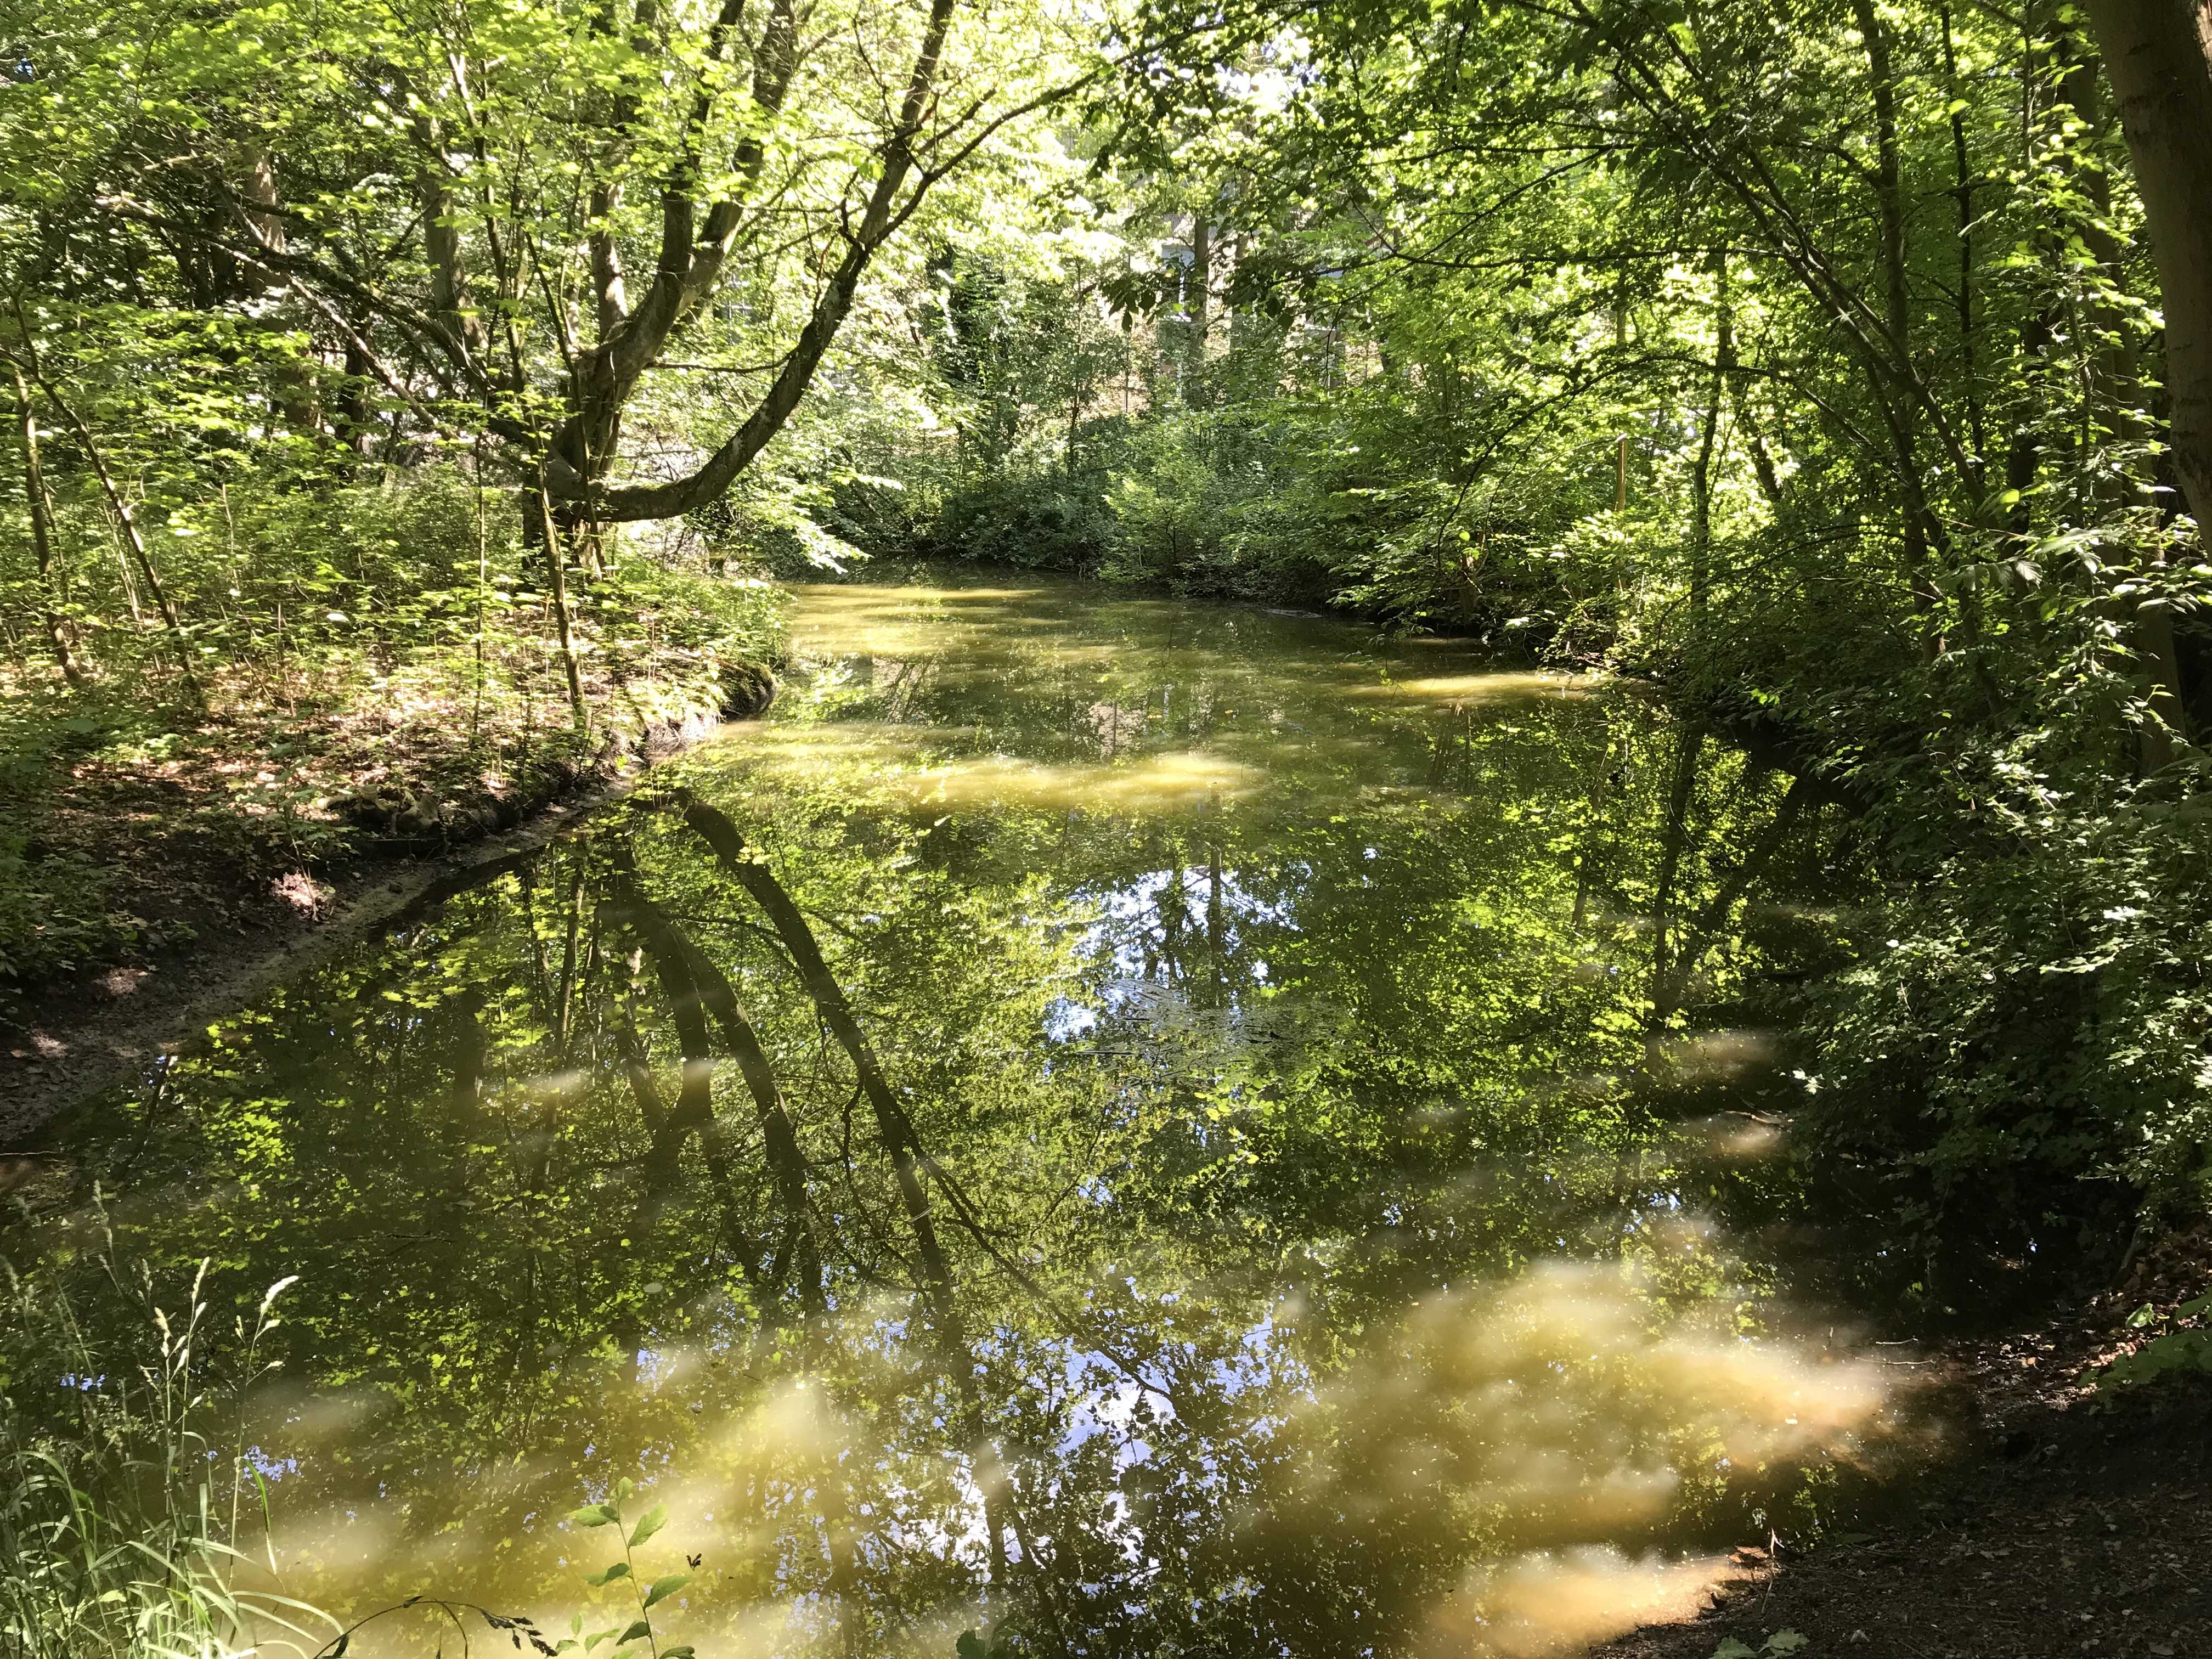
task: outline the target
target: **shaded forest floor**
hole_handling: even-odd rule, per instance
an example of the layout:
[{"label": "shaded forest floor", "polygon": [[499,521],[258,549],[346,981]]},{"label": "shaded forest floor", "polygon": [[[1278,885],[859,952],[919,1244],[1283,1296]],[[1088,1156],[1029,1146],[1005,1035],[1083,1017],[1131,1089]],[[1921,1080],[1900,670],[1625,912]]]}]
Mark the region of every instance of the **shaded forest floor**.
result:
[{"label": "shaded forest floor", "polygon": [[2163,1328],[2175,1307],[2212,1287],[2212,1234],[2172,1237],[2145,1256],[2125,1283],[2029,1331],[1931,1349],[1970,1426],[1949,1461],[1850,1541],[1802,1555],[1739,1553],[1745,1576],[1717,1592],[1694,1621],[1648,1628],[1597,1649],[1595,1659],[1711,1659],[1733,1642],[1755,1655],[1864,1656],[1869,1659],[2156,1659],[2212,1654],[2212,1375],[2199,1371],[2131,1387],[2097,1389],[2094,1373]]}]

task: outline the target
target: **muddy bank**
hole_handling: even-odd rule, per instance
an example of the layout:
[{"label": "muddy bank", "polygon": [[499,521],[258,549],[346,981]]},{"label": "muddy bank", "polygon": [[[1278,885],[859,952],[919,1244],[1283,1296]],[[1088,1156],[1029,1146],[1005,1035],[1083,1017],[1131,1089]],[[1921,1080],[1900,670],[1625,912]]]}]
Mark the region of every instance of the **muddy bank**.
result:
[{"label": "muddy bank", "polygon": [[[416,907],[429,904],[560,834],[586,812],[633,789],[656,761],[684,750],[721,727],[724,712],[702,706],[605,745],[588,763],[539,766],[502,791],[421,792],[364,803],[351,855],[320,865],[246,853],[216,837],[186,835],[143,838],[131,872],[137,903],[159,919],[152,946],[121,963],[99,963],[0,1001],[0,1148],[18,1141],[60,1109],[90,1094],[138,1077],[154,1060],[265,988]],[[160,811],[160,799],[117,804]],[[736,713],[761,713],[767,702],[758,698]]]},{"label": "muddy bank", "polygon": [[1594,1659],[1743,1659],[1743,1655],[1865,1656],[1871,1659],[2160,1659],[2212,1653],[2212,1377],[2201,1370],[2127,1388],[2097,1388],[2099,1370],[2171,1326],[2174,1309],[2212,1286],[2212,1235],[2166,1239],[2122,1286],[2092,1297],[2031,1331],[1912,1352],[1955,1400],[1965,1429],[1947,1460],[1890,1510],[1806,1553],[1758,1542],[1737,1554],[1741,1575],[1689,1622],[1650,1627],[1599,1649]]}]

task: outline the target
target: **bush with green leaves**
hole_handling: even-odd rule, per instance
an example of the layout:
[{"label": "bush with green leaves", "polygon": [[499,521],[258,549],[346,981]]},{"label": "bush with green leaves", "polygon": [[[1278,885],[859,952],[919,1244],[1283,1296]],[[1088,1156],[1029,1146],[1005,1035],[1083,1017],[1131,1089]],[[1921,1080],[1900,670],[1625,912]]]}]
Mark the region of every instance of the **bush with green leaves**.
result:
[{"label": "bush with green leaves", "polygon": [[2163,1316],[2149,1304],[2138,1310],[2127,1322],[2133,1330],[2152,1332],[2136,1348],[2106,1364],[2094,1377],[2100,1389],[2142,1384],[2168,1377],[2212,1371],[2212,1294],[2187,1300]]},{"label": "bush with green leaves", "polygon": [[2208,815],[2195,777],[2185,769],[2142,784],[2117,782],[2045,742],[1994,754],[1923,757],[1920,781],[1885,789],[1866,827],[1892,877],[1880,945],[1814,999],[1820,1054],[1808,1103],[1819,1139],[1832,1149],[1910,1178],[1896,1186],[1905,1214],[1929,1229],[1998,1233],[2008,1249],[2066,1248],[2127,1233],[2139,1211],[2167,1220],[2199,1212],[2212,1194],[2212,1069],[2206,1054],[2212,998],[2200,940],[2212,893],[2205,854]]}]

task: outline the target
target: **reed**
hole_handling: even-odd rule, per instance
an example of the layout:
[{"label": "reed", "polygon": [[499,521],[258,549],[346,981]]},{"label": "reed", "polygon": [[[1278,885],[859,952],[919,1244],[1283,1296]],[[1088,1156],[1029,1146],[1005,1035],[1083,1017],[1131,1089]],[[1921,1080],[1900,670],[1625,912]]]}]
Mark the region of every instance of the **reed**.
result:
[{"label": "reed", "polygon": [[[251,1320],[237,1320],[237,1364],[221,1376],[209,1360],[208,1262],[202,1261],[179,1315],[162,1307],[150,1268],[122,1269],[111,1244],[99,1259],[110,1283],[145,1312],[138,1337],[122,1355],[96,1350],[58,1272],[0,1265],[6,1303],[0,1336],[0,1651],[13,1659],[239,1659],[249,1654],[315,1651],[336,1622],[279,1589],[267,1538],[268,1491],[246,1455],[241,1412],[247,1389],[275,1366],[263,1352],[287,1279],[268,1288]],[[260,1555],[247,1554],[247,1538],[258,1531]]]}]

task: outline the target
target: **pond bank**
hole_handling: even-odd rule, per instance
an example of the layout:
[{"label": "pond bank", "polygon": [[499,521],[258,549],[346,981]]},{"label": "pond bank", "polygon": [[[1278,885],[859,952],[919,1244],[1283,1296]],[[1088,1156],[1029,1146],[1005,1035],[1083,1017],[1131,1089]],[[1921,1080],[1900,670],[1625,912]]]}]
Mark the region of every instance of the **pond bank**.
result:
[{"label": "pond bank", "polygon": [[143,945],[121,958],[100,957],[0,1003],[0,1147],[9,1146],[77,1100],[141,1076],[150,1063],[216,1018],[416,906],[427,905],[502,861],[535,850],[588,811],[628,793],[655,763],[719,730],[722,715],[702,697],[605,738],[595,752],[572,755],[553,749],[536,763],[514,766],[495,790],[477,776],[462,776],[451,753],[410,767],[395,761],[392,784],[353,805],[351,836],[323,858],[305,857],[264,820],[234,814],[215,830],[180,806],[188,786],[161,774],[118,769],[56,807],[49,821],[74,817],[100,845],[122,886]]}]

